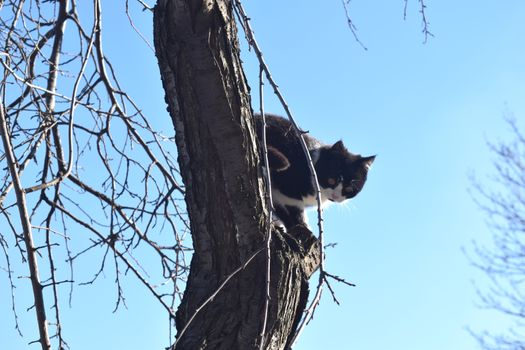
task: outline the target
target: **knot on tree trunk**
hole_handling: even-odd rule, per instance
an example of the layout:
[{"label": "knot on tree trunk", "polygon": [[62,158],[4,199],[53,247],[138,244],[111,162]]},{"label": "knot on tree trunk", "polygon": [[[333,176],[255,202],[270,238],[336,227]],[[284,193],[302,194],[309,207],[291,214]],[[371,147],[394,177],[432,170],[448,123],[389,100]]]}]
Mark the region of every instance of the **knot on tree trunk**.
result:
[{"label": "knot on tree trunk", "polygon": [[290,229],[288,233],[280,231],[283,236],[291,248],[295,250],[301,257],[301,265],[306,278],[309,278],[319,267],[321,261],[320,250],[320,242],[306,226],[302,225],[297,225]]}]

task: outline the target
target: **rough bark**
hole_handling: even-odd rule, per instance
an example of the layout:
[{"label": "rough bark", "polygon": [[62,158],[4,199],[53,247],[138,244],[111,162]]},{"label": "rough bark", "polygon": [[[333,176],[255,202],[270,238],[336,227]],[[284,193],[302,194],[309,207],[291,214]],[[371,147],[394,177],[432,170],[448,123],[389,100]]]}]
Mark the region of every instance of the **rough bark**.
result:
[{"label": "rough bark", "polygon": [[[178,342],[175,349],[257,349],[264,315],[266,256],[262,251],[224,286],[212,301],[202,308],[181,336],[181,332],[195,312],[228,276],[264,246],[266,206],[264,200],[264,186],[260,172],[258,150],[250,102],[249,89],[242,70],[237,39],[237,32],[229,1],[217,0],[159,0],[155,9],[154,26],[155,45],[169,111],[174,123],[181,172],[186,188],[186,203],[190,219],[194,249],[190,273],[183,299],[177,313]],[[270,301],[264,348],[285,349],[306,304],[308,293],[307,279],[319,264],[319,255],[316,240],[307,229],[299,227],[287,234],[274,230],[272,242]]]}]

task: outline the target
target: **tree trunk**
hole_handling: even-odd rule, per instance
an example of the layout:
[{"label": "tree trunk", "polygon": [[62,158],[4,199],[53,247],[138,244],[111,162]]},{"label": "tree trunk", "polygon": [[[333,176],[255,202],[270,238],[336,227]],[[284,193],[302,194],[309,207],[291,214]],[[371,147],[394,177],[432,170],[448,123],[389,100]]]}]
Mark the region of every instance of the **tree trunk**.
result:
[{"label": "tree trunk", "polygon": [[[258,349],[265,310],[266,290],[265,218],[268,213],[264,199],[265,190],[259,167],[259,155],[250,102],[249,89],[242,70],[237,39],[237,32],[230,1],[220,0],[158,0],[154,18],[155,45],[168,106],[175,128],[181,173],[186,187],[186,204],[190,220],[194,249],[190,273],[183,299],[177,312],[176,326],[178,331],[176,349]],[[308,293],[307,280],[319,263],[318,242],[306,228],[298,227],[288,234],[273,230],[272,238],[270,299],[265,337],[265,349],[285,349],[306,304]],[[198,309],[235,270],[244,265],[204,308]],[[246,263],[255,254],[255,258]]]}]

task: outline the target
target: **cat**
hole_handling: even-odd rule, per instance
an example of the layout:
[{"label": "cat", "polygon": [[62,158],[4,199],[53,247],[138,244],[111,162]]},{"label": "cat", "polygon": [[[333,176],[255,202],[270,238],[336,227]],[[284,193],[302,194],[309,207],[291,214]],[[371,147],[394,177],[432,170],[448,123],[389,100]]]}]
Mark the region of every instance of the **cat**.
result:
[{"label": "cat", "polygon": [[[270,172],[274,211],[287,230],[297,225],[307,226],[305,211],[307,207],[317,206],[316,192],[313,185],[307,160],[297,136],[290,121],[277,115],[265,114],[268,157]],[[326,145],[308,134],[303,135],[315,168],[321,192],[322,203],[331,202],[340,203],[357,195],[362,189],[366,181],[368,170],[374,161],[376,156],[363,157],[352,153],[347,150],[342,141],[337,142],[332,145]],[[262,117],[256,113],[255,119],[257,124],[259,141],[262,136]]]}]

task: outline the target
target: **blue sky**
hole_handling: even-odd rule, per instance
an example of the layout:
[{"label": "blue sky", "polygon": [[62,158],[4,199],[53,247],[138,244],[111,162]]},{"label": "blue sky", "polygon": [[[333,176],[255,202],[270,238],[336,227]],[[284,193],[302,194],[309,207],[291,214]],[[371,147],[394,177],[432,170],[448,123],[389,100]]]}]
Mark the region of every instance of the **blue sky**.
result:
[{"label": "blue sky", "polygon": [[[476,207],[469,194],[469,173],[474,172],[482,178],[491,172],[491,159],[485,141],[504,139],[509,135],[502,116],[512,112],[520,121],[525,114],[525,53],[523,45],[525,3],[521,1],[427,1],[427,15],[433,36],[424,46],[417,0],[408,0],[407,20],[403,21],[403,1],[375,1],[353,0],[350,4],[351,15],[367,52],[355,42],[346,24],[341,1],[270,1],[245,3],[266,59],[300,126],[327,143],[342,139],[353,152],[378,155],[364,190],[356,199],[344,207],[334,205],[325,211],[326,241],[338,243],[327,254],[327,270],[358,285],[354,289],[333,283],[341,306],[334,305],[327,290],[312,322],[305,331],[296,349],[315,349],[470,350],[478,347],[465,328],[503,330],[507,323],[496,314],[478,308],[473,279],[482,288],[486,285],[481,275],[471,267],[461,248],[470,248],[471,241],[489,242],[490,234],[486,228],[483,215]],[[128,278],[127,308],[112,314],[115,297],[112,277],[108,276],[94,286],[77,288],[72,310],[63,305],[66,337],[73,349],[161,349],[168,345],[167,317],[142,287]],[[158,127],[167,130],[172,127],[166,111],[155,57],[130,28],[123,13],[123,2],[105,1],[105,52],[113,61],[123,85],[136,97]],[[6,349],[25,349],[27,342],[35,338],[33,312],[24,313],[27,304],[20,305],[25,339],[20,339],[13,330],[9,303],[0,303],[0,338]],[[253,91],[257,90],[258,67],[246,48],[243,52],[246,69]],[[151,17],[135,10],[135,22],[151,38]],[[283,113],[269,89],[266,93],[267,111]],[[9,300],[6,280],[0,283],[0,300]],[[20,286],[18,300],[29,291]],[[121,40],[126,34],[134,40]]]},{"label": "blue sky", "polygon": [[[486,241],[489,236],[480,213],[468,194],[470,170],[482,175],[490,172],[490,158],[484,140],[505,138],[507,134],[502,118],[505,113],[513,112],[518,118],[524,113],[524,49],[517,40],[524,33],[525,27],[519,16],[525,8],[517,1],[492,4],[471,1],[453,2],[449,1],[429,2],[427,12],[433,37],[424,45],[416,2],[409,2],[407,21],[402,21],[402,3],[389,1],[352,1],[352,17],[367,51],[362,50],[346,29],[340,3],[336,2],[305,6],[272,6],[259,4],[251,10],[260,45],[266,48],[265,55],[302,126],[327,142],[342,138],[352,150],[366,154],[379,154],[364,192],[347,209],[334,207],[326,211],[326,240],[339,243],[327,258],[327,269],[356,283],[357,288],[337,287],[341,307],[334,305],[327,293],[316,318],[299,343],[299,349],[474,349],[478,347],[464,327],[496,329],[505,328],[503,321],[493,314],[476,308],[476,295],[471,280],[479,276],[462,253],[462,247],[468,248],[472,239]],[[280,34],[266,34],[271,30],[281,30]],[[257,18],[259,11],[269,12]],[[272,24],[263,20],[271,16]]]}]

